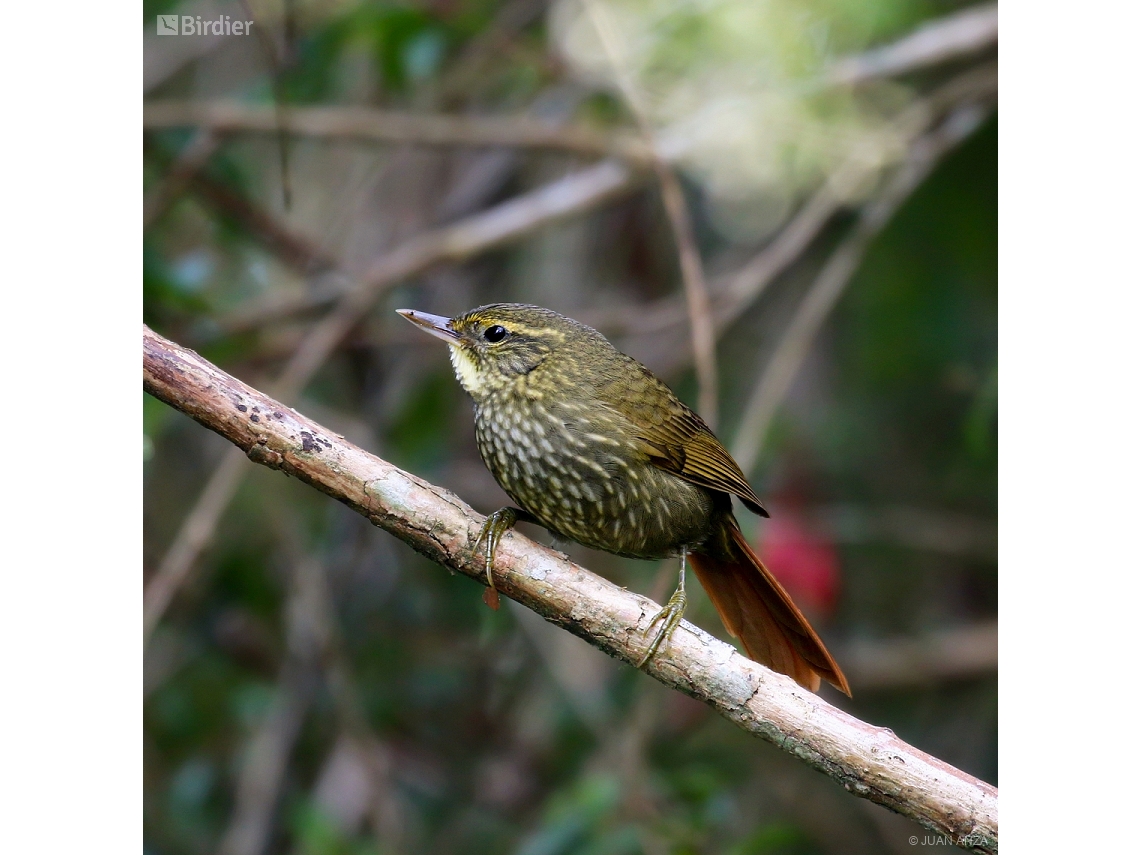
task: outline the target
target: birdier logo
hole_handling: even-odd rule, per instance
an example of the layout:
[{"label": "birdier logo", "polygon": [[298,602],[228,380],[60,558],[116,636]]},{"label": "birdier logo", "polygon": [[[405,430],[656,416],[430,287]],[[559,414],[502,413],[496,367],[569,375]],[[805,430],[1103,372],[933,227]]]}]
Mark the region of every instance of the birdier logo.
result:
[{"label": "birdier logo", "polygon": [[243,21],[233,20],[227,15],[222,15],[213,20],[203,20],[201,16],[169,14],[159,14],[156,19],[157,35],[213,35],[217,36],[236,35],[250,35],[253,21]]}]

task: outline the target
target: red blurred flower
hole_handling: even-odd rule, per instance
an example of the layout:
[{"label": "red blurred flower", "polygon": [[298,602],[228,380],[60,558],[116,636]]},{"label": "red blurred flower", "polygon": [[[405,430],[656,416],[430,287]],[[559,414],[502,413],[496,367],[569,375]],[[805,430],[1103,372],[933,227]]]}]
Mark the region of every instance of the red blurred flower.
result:
[{"label": "red blurred flower", "polygon": [[827,618],[834,614],[840,585],[840,572],[838,551],[830,540],[811,526],[804,514],[792,505],[773,510],[771,519],[764,524],[762,531],[763,541],[758,552],[765,564],[784,586],[800,608],[810,615]]}]

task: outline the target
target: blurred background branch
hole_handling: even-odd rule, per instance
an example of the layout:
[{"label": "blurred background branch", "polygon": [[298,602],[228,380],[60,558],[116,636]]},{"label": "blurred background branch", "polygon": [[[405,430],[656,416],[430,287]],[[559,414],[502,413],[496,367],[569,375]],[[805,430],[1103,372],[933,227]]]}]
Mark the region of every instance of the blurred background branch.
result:
[{"label": "blurred background branch", "polygon": [[330,694],[338,725],[346,741],[344,747],[360,764],[365,774],[368,794],[366,811],[375,839],[383,845],[399,851],[400,845],[402,806],[397,803],[393,789],[391,752],[374,734],[368,722],[351,667],[347,659],[337,623],[333,601],[327,583],[325,566],[315,558],[300,551],[295,526],[282,525],[282,541],[293,546],[293,575],[290,582],[295,591],[292,609],[298,613],[294,620],[307,625],[321,664],[324,681]]},{"label": "blurred background branch", "polygon": [[180,152],[168,171],[163,181],[148,194],[144,201],[144,230],[150,227],[179,198],[189,185],[194,176],[203,168],[208,160],[219,148],[220,140],[216,134],[206,128],[197,132]]},{"label": "blurred background branch", "polygon": [[864,253],[871,240],[885,227],[898,208],[922,182],[945,154],[973,134],[985,118],[985,112],[979,104],[967,104],[950,115],[941,126],[915,142],[907,159],[880,194],[864,207],[851,232],[833,253],[809,288],[747,401],[738,431],[738,437],[730,450],[744,472],[752,471],[759,457],[772,419],[828,315],[859,268]]},{"label": "blurred background branch", "polygon": [[937,632],[927,637],[853,643],[842,650],[843,661],[852,673],[851,682],[870,690],[928,684],[940,681],[966,678],[979,674],[995,674],[998,664],[998,625],[995,621]]},{"label": "blurred background branch", "polygon": [[289,651],[270,706],[263,719],[252,735],[241,759],[233,813],[218,848],[220,855],[262,855],[273,833],[274,819],[287,777],[290,756],[300,735],[304,718],[313,702],[318,676],[317,663],[318,651],[297,614],[288,624]]},{"label": "blurred background branch", "polygon": [[606,8],[594,0],[583,0],[592,23],[604,47],[607,59],[624,100],[639,126],[643,140],[651,154],[651,162],[657,178],[677,249],[688,315],[698,386],[698,411],[710,427],[715,431],[718,415],[718,379],[714,336],[707,285],[687,203],[679,180],[658,150],[642,96],[627,69],[624,51]]},{"label": "blurred background branch", "polygon": [[585,127],[552,126],[547,122],[523,116],[475,117],[406,113],[359,107],[291,107],[280,122],[274,108],[240,103],[163,102],[148,102],[144,112],[144,127],[150,130],[193,127],[224,135],[238,132],[275,133],[282,127],[288,134],[326,139],[415,144],[429,146],[512,147],[545,149],[590,157],[617,157],[628,160],[635,166],[644,166],[648,156],[635,140],[619,137],[615,138]]},{"label": "blurred background branch", "polygon": [[898,41],[863,53],[838,60],[829,68],[824,77],[829,84],[836,85],[863,83],[876,78],[910,73],[928,67],[992,49],[998,44],[998,8],[996,3],[970,7],[925,24]]}]

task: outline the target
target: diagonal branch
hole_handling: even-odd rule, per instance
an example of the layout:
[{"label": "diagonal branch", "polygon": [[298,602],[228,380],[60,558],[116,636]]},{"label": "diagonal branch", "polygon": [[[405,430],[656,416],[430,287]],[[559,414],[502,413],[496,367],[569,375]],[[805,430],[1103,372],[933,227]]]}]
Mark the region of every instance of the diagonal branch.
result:
[{"label": "diagonal branch", "polygon": [[[457,263],[525,236],[558,220],[593,209],[634,190],[641,185],[644,173],[629,169],[616,160],[605,161],[583,168],[488,209],[413,237],[378,258],[363,278],[368,282],[381,277],[383,287],[392,284],[387,278],[395,270],[405,279],[436,264]],[[356,284],[325,289],[297,297],[273,297],[267,302],[248,306],[218,321],[226,333],[242,332],[314,309],[322,308],[360,288]]]},{"label": "diagonal branch", "polygon": [[[801,257],[837,213],[852,204],[838,188],[850,186],[870,177],[863,158],[852,156],[836,167],[813,194],[781,229],[774,239],[742,266],[717,277],[711,282],[710,295],[714,333],[718,336],[741,316],[785,270]],[[983,63],[960,74],[906,109],[894,122],[900,136],[908,141],[907,161],[914,159],[920,149],[929,148],[929,132],[949,112],[973,109],[972,105],[990,103],[997,95],[997,68],[993,63]],[[669,295],[649,304],[585,313],[582,319],[610,334],[640,336],[662,332],[685,322],[687,315],[682,299]],[[661,364],[674,366],[688,360],[689,354],[679,347]]]},{"label": "diagonal branch", "polygon": [[815,339],[849,283],[859,269],[864,255],[873,240],[890,221],[896,211],[922,183],[944,155],[969,137],[989,114],[980,104],[966,104],[950,115],[940,127],[915,142],[907,159],[881,193],[865,206],[851,232],[832,254],[804,296],[747,402],[732,450],[733,456],[745,473],[750,472],[758,460],[774,416],[811,349]]},{"label": "diagonal branch", "polygon": [[144,231],[152,226],[174,203],[219,147],[220,141],[216,134],[207,129],[196,131],[194,136],[179,153],[168,172],[154,190],[145,197],[143,225]]},{"label": "diagonal branch", "polygon": [[318,244],[306,236],[290,228],[276,218],[267,210],[259,206],[232,188],[202,172],[190,176],[187,183],[198,196],[223,216],[230,218],[237,223],[252,237],[273,253],[284,263],[303,275],[312,275],[340,269],[338,260],[322,250]]},{"label": "diagonal branch", "polygon": [[925,23],[912,32],[896,41],[835,62],[824,77],[825,82],[834,85],[855,85],[879,78],[909,73],[995,48],[998,41],[998,7],[996,3],[986,3],[949,14]]},{"label": "diagonal branch", "polygon": [[[837,781],[845,789],[909,817],[975,851],[997,853],[997,789],[903,742],[888,730],[863,723],[781,676],[739,655],[734,648],[683,622],[668,644],[647,666],[647,672],[665,685],[699,699],[744,730],[777,745]],[[250,460],[290,474],[349,506],[434,561],[483,582],[482,554],[473,550],[482,518],[451,493],[429,484],[373,456],[143,326],[144,389],[234,443]],[[499,591],[614,657],[630,663],[638,662],[646,649],[650,621],[657,608],[650,600],[614,585],[514,532],[501,542],[493,573]]]}]

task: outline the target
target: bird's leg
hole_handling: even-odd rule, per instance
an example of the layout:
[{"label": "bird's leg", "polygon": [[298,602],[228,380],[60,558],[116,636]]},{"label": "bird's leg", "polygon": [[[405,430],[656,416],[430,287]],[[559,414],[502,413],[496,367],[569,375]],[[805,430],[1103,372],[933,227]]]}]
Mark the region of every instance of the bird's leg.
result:
[{"label": "bird's leg", "polygon": [[677,626],[682,621],[687,604],[687,597],[685,589],[687,558],[687,550],[682,550],[681,563],[678,586],[664,607],[657,613],[649,624],[650,629],[658,622],[663,619],[664,623],[655,636],[646,654],[638,664],[638,668],[644,667],[657,651],[662,643],[670,637]]},{"label": "bird's leg", "polygon": [[534,516],[524,510],[508,506],[500,509],[487,517],[480,530],[475,542],[473,551],[477,552],[481,544],[486,540],[485,569],[490,595],[484,599],[488,604],[497,609],[497,595],[491,571],[495,552],[502,537],[519,522],[537,522]]}]

